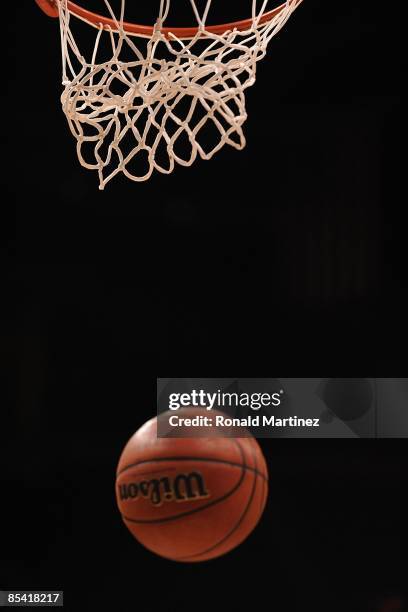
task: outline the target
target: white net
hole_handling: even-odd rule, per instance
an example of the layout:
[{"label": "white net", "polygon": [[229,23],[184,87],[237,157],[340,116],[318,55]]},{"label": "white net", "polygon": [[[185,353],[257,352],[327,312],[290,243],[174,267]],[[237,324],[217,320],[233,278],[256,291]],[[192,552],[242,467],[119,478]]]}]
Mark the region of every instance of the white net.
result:
[{"label": "white net", "polygon": [[60,19],[63,62],[63,83],[62,106],[77,144],[78,157],[83,167],[98,171],[100,190],[120,172],[133,181],[146,181],[155,170],[167,174],[172,172],[176,164],[189,166],[199,157],[208,160],[226,144],[240,150],[246,145],[242,126],[246,122],[245,90],[255,83],[257,62],[264,57],[269,41],[284,25],[301,0],[289,0],[266,22],[262,20],[272,4],[267,0],[248,0],[251,19],[244,30],[234,29],[218,34],[206,28],[212,0],[206,0],[204,10],[198,11],[198,0],[183,0],[191,3],[197,23],[197,31],[190,40],[164,29],[172,0],[160,0],[159,13],[152,35],[144,39],[124,30],[125,0],[120,0],[120,12],[116,16],[108,0],[101,0],[116,27],[87,22],[96,29],[88,30],[94,38],[93,49],[88,58],[83,56],[74,34],[73,21],[79,17],[71,14],[68,0],[56,0]]}]

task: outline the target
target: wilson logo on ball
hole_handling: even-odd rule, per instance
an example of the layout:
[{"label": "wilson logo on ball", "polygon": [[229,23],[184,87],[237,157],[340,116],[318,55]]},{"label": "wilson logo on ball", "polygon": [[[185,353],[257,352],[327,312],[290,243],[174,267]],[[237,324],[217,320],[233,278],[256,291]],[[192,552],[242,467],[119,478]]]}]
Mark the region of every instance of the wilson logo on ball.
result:
[{"label": "wilson logo on ball", "polygon": [[143,498],[147,499],[155,506],[160,506],[166,501],[186,502],[187,501],[208,498],[210,494],[207,489],[202,475],[198,472],[194,471],[187,474],[178,474],[175,478],[165,477],[158,479],[145,480],[138,482],[132,482],[118,485],[120,501],[133,500]]}]

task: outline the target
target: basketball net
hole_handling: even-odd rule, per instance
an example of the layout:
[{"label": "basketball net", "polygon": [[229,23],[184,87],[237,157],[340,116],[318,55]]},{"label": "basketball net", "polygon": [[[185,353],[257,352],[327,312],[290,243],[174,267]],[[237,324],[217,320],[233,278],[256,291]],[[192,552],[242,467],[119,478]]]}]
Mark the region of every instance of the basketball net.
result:
[{"label": "basketball net", "polygon": [[[125,30],[125,0],[120,0],[120,13],[115,15],[109,0],[101,0],[115,26],[94,23],[71,13],[68,0],[54,0],[59,12],[63,65],[63,82],[62,107],[77,143],[77,154],[83,167],[98,171],[100,190],[120,172],[133,181],[146,181],[155,170],[168,175],[177,165],[190,166],[198,156],[205,160],[211,159],[225,144],[240,150],[245,146],[243,127],[246,120],[245,90],[255,83],[257,64],[265,55],[269,41],[284,25],[301,0],[287,0],[272,18],[264,22],[269,0],[248,0],[252,10],[252,18],[244,30],[232,29],[219,33],[206,27],[213,0],[206,0],[203,12],[198,11],[198,0],[189,0],[197,23],[197,30],[192,38],[185,38],[164,28],[172,0],[160,0],[159,15],[151,35],[145,37]],[[74,23],[80,19],[92,26],[95,35],[91,57],[84,57],[76,42]]]}]

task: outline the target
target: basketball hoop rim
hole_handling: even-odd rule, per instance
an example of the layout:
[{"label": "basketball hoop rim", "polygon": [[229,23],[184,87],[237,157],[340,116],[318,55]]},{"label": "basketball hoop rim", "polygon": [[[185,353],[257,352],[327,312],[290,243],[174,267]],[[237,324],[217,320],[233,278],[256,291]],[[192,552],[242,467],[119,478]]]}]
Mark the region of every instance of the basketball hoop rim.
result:
[{"label": "basketball hoop rim", "polygon": [[[98,28],[102,27],[114,31],[118,31],[118,25],[116,21],[108,17],[103,16],[84,8],[69,0],[67,6],[70,13]],[[252,18],[218,25],[205,25],[205,31],[212,34],[221,35],[232,30],[245,31],[250,29],[253,22]],[[161,28],[160,32],[167,38],[171,36],[181,39],[192,39],[199,33],[199,27],[174,27],[168,26]],[[136,24],[128,22],[123,22],[123,29],[127,34],[147,38],[151,38],[154,33],[154,26],[148,26]],[[302,0],[290,0],[269,11],[260,17],[257,23],[261,26],[269,22],[276,16],[289,6],[293,6],[293,11],[301,4]],[[48,16],[58,18],[59,12],[55,0],[35,0],[38,5]]]}]

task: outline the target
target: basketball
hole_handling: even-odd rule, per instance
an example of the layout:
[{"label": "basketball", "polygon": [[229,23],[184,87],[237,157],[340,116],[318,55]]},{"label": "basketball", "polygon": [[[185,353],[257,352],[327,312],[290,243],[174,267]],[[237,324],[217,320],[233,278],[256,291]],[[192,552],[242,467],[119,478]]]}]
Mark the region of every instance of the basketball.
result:
[{"label": "basketball", "polygon": [[[146,422],[131,438],[126,445],[119,460],[116,483],[116,498],[123,521],[135,538],[148,549],[165,558],[182,562],[196,562],[208,560],[223,555],[243,542],[256,526],[263,512],[268,492],[268,480],[266,463],[259,445],[253,437],[237,438],[223,436],[225,432],[215,427],[209,428],[208,437],[180,438],[175,437],[157,438],[157,417]],[[197,410],[186,408],[177,412],[178,416],[197,416]]]}]

